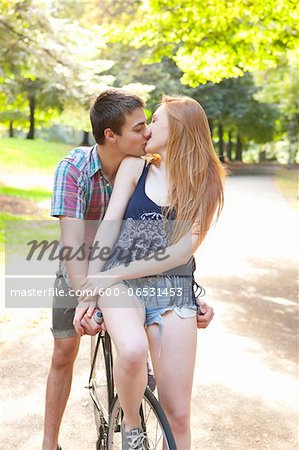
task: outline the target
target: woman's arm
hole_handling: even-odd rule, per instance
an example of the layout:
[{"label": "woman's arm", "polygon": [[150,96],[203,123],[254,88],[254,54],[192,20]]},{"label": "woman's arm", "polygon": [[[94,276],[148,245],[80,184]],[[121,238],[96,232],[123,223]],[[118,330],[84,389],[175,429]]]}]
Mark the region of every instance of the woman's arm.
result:
[{"label": "woman's arm", "polygon": [[93,251],[91,261],[89,262],[88,273],[90,275],[97,273],[103,270],[107,258],[110,254],[101,257],[100,254],[101,249],[106,248],[111,252],[120,231],[122,223],[129,200],[133,193],[144,166],[144,161],[135,157],[127,157],[122,162],[118,170],[115,181],[110,201],[104,217],[97,231],[93,244],[93,248],[98,250]]},{"label": "woman's arm", "polygon": [[[107,260],[100,256],[100,251],[105,247],[111,251],[120,231],[123,218],[130,198],[135,188],[144,166],[144,161],[135,157],[127,157],[122,162],[117,173],[111,197],[105,216],[98,229],[92,247],[92,260],[89,261],[88,272],[91,275],[100,272],[104,267]],[[80,335],[84,335],[84,329],[81,323],[82,318],[86,315],[91,318],[96,307],[97,295],[93,287],[87,290],[86,295],[81,295],[75,314],[73,324],[76,330]],[[84,297],[84,302],[80,301]]]},{"label": "woman's arm", "polygon": [[96,288],[100,293],[109,287],[123,280],[132,279],[159,274],[174,268],[188,263],[193,254],[198,247],[200,240],[198,234],[193,231],[193,229],[176,243],[162,250],[151,253],[146,259],[137,260],[125,265],[116,266],[106,271],[89,276],[86,279],[82,284],[82,290],[91,290]]}]

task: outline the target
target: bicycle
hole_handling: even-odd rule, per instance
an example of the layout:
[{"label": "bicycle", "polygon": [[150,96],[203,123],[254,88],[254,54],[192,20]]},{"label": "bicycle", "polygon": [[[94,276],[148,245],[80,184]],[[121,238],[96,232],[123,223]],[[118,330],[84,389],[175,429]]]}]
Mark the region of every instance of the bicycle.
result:
[{"label": "bicycle", "polygon": [[[123,415],[118,397],[115,390],[113,375],[113,356],[112,343],[108,332],[100,332],[97,337],[91,337],[91,366],[88,386],[89,392],[94,404],[95,419],[98,439],[96,445],[96,450],[121,450],[121,432],[120,428]],[[150,444],[156,450],[176,450],[176,444],[171,429],[164,412],[157,399],[147,385],[140,409],[141,422],[143,430],[147,432]],[[199,298],[205,295],[205,289],[194,281],[193,286],[195,298]],[[101,323],[102,319],[102,315],[99,311],[99,316],[95,318],[96,322]],[[198,306],[197,313],[202,314]]]},{"label": "bicycle", "polygon": [[[122,446],[121,432],[120,427],[123,415],[117,394],[115,390],[113,375],[113,350],[110,335],[106,332],[102,332],[97,335],[99,336],[91,338],[91,366],[88,387],[90,395],[94,404],[95,419],[97,430],[97,437],[96,450],[121,450]],[[145,391],[140,409],[140,414],[142,427],[147,433],[151,449],[162,450],[176,450],[176,444],[170,427],[164,412],[157,399],[148,386]]]}]

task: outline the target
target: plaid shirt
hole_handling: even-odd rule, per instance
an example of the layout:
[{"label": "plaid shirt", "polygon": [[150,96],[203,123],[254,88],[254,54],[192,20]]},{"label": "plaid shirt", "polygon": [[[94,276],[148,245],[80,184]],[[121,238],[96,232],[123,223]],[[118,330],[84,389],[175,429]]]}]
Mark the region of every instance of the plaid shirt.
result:
[{"label": "plaid shirt", "polygon": [[[51,216],[57,217],[62,216],[73,218],[89,220],[102,220],[105,214],[111,194],[112,188],[102,172],[101,165],[97,150],[97,145],[92,147],[78,148],[73,150],[63,159],[59,163],[55,173],[54,187],[53,191],[51,209]],[[67,283],[71,288],[70,283],[65,266],[61,260],[59,269],[62,273]]]},{"label": "plaid shirt", "polygon": [[64,159],[60,161],[56,170],[52,200],[51,211],[51,216],[57,217],[61,215],[73,218],[92,220],[102,220],[106,211],[112,190],[108,181],[105,177],[102,171],[96,145],[92,147],[77,148],[70,152]]}]

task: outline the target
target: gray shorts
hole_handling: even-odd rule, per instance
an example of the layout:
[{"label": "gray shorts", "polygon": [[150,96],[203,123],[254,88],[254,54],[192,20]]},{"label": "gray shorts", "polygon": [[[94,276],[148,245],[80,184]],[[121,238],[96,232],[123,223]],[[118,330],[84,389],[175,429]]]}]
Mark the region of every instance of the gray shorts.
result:
[{"label": "gray shorts", "polygon": [[70,295],[70,289],[61,273],[57,271],[56,278],[54,285],[53,307],[52,310],[52,326],[51,330],[53,334],[54,338],[67,338],[72,337],[76,335],[75,329],[73,325],[73,320],[77,303],[78,305],[77,297],[73,295]]}]

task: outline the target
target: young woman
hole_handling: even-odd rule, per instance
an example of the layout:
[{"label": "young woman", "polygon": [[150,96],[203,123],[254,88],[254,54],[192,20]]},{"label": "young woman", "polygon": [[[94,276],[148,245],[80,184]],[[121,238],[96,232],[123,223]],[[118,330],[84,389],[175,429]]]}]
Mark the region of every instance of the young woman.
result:
[{"label": "young woman", "polygon": [[[115,345],[117,354],[114,369],[116,387],[124,413],[123,432],[124,448],[146,449],[146,439],[140,428],[139,408],[147,380],[146,364],[148,348],[151,354],[159,395],[159,399],[173,430],[178,450],[188,450],[191,445],[190,422],[190,406],[197,337],[196,310],[196,301],[193,291],[193,281],[194,261],[192,255],[206,236],[214,217],[218,218],[223,205],[223,181],[225,172],[213,148],[208,122],[204,111],[197,101],[187,97],[166,97],[154,114],[150,126],[151,136],[145,151],[159,154],[161,158],[158,164],[146,163],[142,159],[130,158],[124,160],[118,172],[108,210],[95,238],[98,248],[115,246],[107,262],[93,258],[89,267],[89,276],[83,286],[84,290],[96,289],[99,294],[98,306],[102,311],[107,329]],[[82,315],[82,308],[93,310],[94,304],[80,303],[74,323],[78,332],[82,333],[79,319]],[[109,295],[103,291],[109,286],[114,286]]]}]

